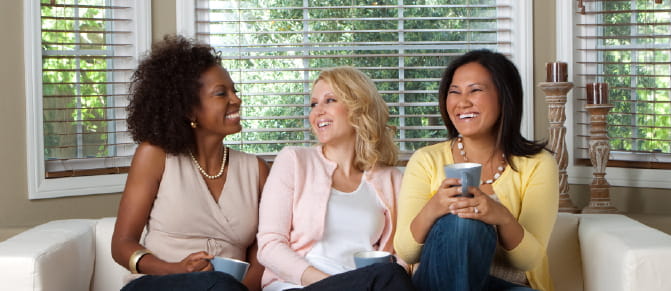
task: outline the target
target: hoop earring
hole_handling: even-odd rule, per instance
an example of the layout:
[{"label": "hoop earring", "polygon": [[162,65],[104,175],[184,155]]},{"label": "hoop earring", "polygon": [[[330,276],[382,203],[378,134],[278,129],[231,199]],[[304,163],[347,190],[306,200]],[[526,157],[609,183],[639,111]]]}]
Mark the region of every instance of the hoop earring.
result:
[{"label": "hoop earring", "polygon": [[190,124],[190,126],[194,129],[198,127],[198,123],[195,121],[191,121]]}]

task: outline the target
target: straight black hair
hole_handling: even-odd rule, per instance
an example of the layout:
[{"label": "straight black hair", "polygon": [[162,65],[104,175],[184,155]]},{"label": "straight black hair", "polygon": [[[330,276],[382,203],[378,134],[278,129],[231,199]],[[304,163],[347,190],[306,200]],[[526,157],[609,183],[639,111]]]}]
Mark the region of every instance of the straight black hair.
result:
[{"label": "straight black hair", "polygon": [[503,151],[507,162],[515,171],[516,169],[511,159],[512,156],[520,156],[529,157],[542,151],[548,142],[530,141],[522,136],[520,130],[523,111],[523,91],[521,78],[515,65],[506,57],[502,54],[483,49],[471,51],[453,60],[446,69],[441,80],[439,91],[439,108],[445,125],[448,131],[448,140],[457,137],[459,133],[449,117],[446,106],[447,93],[453,79],[455,71],[460,67],[469,63],[477,63],[483,66],[490,74],[499,96],[498,100],[501,111],[496,126],[498,127],[496,141],[496,147]]}]

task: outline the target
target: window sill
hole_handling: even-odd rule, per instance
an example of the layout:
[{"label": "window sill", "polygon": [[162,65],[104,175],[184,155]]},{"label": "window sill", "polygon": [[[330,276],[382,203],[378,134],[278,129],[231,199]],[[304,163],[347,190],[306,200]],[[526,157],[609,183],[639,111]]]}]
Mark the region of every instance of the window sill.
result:
[{"label": "window sill", "polygon": [[[646,188],[654,188],[671,189],[671,183],[668,178],[671,176],[671,170],[665,169],[646,169],[615,167],[608,166],[606,170],[606,174],[605,178],[611,186]],[[567,167],[568,180],[570,184],[591,184],[593,168],[594,167],[574,164]]]},{"label": "window sill", "polygon": [[[657,162],[635,161],[608,160],[607,167],[618,168],[643,169],[650,169],[671,170],[671,163]],[[592,167],[591,161],[588,159],[577,159],[574,163],[578,166],[583,166]]]},{"label": "window sill", "polygon": [[29,184],[29,199],[41,199],[63,197],[99,194],[122,193],[125,185],[127,174],[118,174],[114,175],[91,176],[73,177],[69,177],[49,179],[43,178]]}]

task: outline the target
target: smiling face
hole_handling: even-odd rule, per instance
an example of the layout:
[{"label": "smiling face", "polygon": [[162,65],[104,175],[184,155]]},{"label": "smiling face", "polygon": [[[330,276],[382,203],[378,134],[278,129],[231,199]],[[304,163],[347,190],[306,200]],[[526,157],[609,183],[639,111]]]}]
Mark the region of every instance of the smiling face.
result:
[{"label": "smiling face", "polygon": [[240,116],[239,112],[241,101],[238,97],[232,80],[228,72],[220,66],[216,65],[206,70],[201,76],[199,80],[201,84],[199,95],[200,99],[200,105],[194,108],[192,119],[198,123],[197,131],[201,131],[208,132],[225,136],[231,134],[241,131]]},{"label": "smiling face", "polygon": [[501,115],[499,101],[498,90],[492,80],[490,72],[480,64],[475,62],[471,62],[459,67],[455,72],[446,97],[446,108],[450,119],[460,134],[465,137],[486,135],[495,136],[496,132],[495,126]]},{"label": "smiling face", "polygon": [[348,119],[348,109],[344,103],[338,100],[339,99],[334,93],[331,87],[327,82],[321,80],[314,84],[311,96],[310,102],[312,109],[309,115],[309,121],[314,132],[320,143],[325,145],[343,142],[353,144],[355,137],[355,131]]}]

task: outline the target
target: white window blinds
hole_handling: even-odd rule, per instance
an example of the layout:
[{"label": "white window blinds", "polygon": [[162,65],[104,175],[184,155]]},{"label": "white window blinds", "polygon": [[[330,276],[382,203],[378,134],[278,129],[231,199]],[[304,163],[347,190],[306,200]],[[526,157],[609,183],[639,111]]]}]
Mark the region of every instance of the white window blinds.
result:
[{"label": "white window blinds", "polygon": [[47,178],[125,172],[134,151],[135,146],[127,131],[125,123],[128,88],[130,77],[137,64],[135,1],[129,0],[42,0],[40,5],[41,35],[42,104],[45,174]]},{"label": "white window blinds", "polygon": [[485,48],[511,55],[515,53],[512,32],[514,7],[510,1],[441,1],[361,1],[341,0],[325,1],[303,0],[246,0],[236,1],[196,0],[195,32],[198,39],[213,45],[222,52],[223,66],[230,71],[243,100],[243,133],[227,138],[226,143],[247,152],[271,156],[287,145],[309,145],[314,143],[307,120],[311,82],[315,79],[321,69],[341,65],[356,66],[373,79],[389,106],[391,115],[390,123],[397,127],[397,140],[403,153],[409,153],[422,146],[445,140],[446,134],[437,106],[437,88],[444,69],[451,59],[469,50]]},{"label": "white window blinds", "polygon": [[585,83],[604,82],[609,85],[609,100],[614,106],[608,117],[608,131],[611,147],[611,160],[644,162],[637,166],[651,168],[659,167],[658,163],[671,163],[671,1],[633,0],[583,1],[584,13],[581,8],[576,16],[576,58],[575,77],[577,88],[573,94],[579,98],[576,107],[576,158],[588,158],[589,117],[584,108],[585,102]]}]

